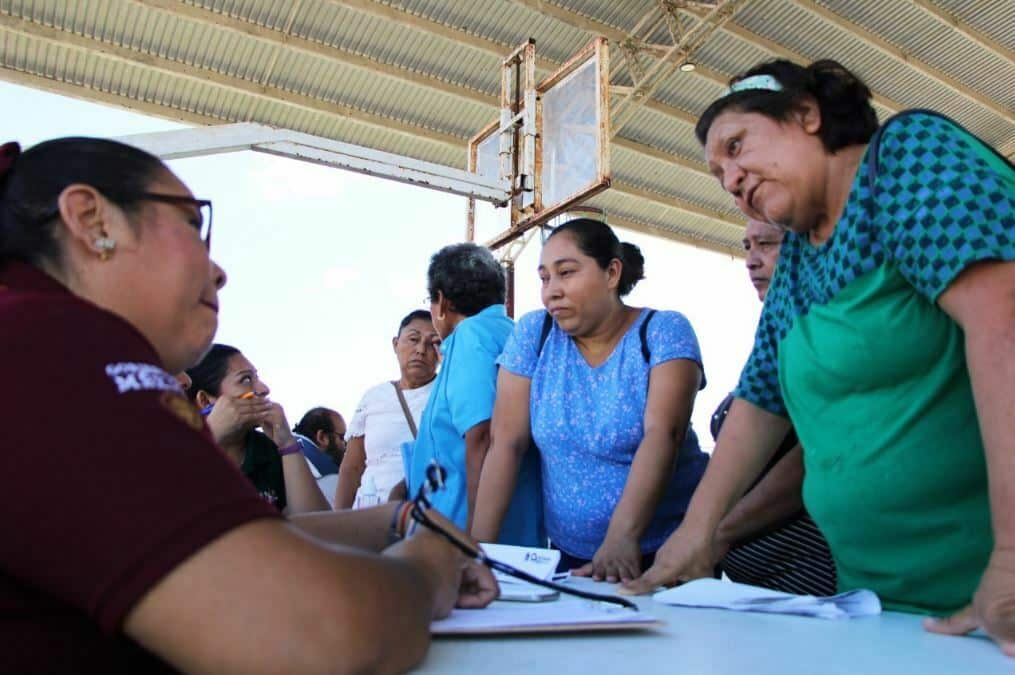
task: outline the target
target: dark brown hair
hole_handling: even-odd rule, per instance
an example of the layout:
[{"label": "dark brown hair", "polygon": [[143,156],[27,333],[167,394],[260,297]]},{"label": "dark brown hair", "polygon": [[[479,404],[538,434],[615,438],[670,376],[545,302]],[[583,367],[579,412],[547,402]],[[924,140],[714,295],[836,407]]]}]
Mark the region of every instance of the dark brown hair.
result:
[{"label": "dark brown hair", "polygon": [[782,90],[750,89],[730,93],[713,102],[700,117],[695,128],[697,139],[704,146],[711,125],[719,114],[730,108],[743,112],[759,113],[780,121],[787,120],[798,107],[802,99],[810,97],[816,100],[821,114],[821,127],[818,133],[826,150],[830,153],[851,145],[868,143],[878,127],[878,121],[874,110],[870,103],[871,91],[863,81],[835,60],[821,60],[804,67],[786,60],[773,60],[759,65],[734,78],[732,84],[756,75],[770,75],[781,85]]},{"label": "dark brown hair", "polygon": [[165,166],[159,159],[140,149],[113,140],[81,137],[66,137],[43,142],[19,154],[15,144],[4,146],[4,161],[0,162],[0,260],[17,259],[33,264],[59,258],[59,247],[54,226],[59,216],[57,201],[64,188],[76,183],[91,185],[111,201],[125,207],[133,201],[132,195],[143,192]]}]

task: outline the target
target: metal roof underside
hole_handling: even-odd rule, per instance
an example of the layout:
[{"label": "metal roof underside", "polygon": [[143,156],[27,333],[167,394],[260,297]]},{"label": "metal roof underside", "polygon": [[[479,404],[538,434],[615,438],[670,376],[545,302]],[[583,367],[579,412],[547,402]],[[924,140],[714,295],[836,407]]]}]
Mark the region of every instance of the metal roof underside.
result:
[{"label": "metal roof underside", "polygon": [[[678,3],[655,0],[44,0],[0,0],[0,78],[192,124],[259,122],[465,169],[467,139],[497,117],[501,58],[529,37],[535,37],[540,74],[546,73],[601,33],[616,47],[660,5],[689,4],[675,18],[685,30],[708,11],[707,3]],[[782,56],[803,63],[833,56],[862,76],[875,92],[874,104],[881,118],[908,107],[930,107],[949,114],[1011,158],[1015,156],[1015,0],[743,0],[733,18],[711,34],[693,55],[695,72],[671,72],[612,140],[613,187],[589,201],[604,209],[610,222],[718,251],[739,252],[743,218],[705,168],[692,128],[696,116],[722,92],[729,78],[760,61]],[[613,84],[631,86],[633,74],[619,47],[611,55]],[[672,41],[661,21],[642,40],[657,45]]]}]

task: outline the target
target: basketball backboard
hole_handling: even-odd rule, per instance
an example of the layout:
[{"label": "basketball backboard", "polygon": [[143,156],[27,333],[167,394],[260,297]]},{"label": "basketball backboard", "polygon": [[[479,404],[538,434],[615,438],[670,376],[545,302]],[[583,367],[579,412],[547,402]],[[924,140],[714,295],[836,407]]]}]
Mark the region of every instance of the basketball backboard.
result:
[{"label": "basketball backboard", "polygon": [[501,118],[478,133],[469,143],[469,170],[488,178],[509,180],[513,191],[510,226],[485,244],[491,248],[499,247],[608,187],[610,183],[609,149],[608,76],[609,68],[607,39],[596,38],[555,71],[534,85],[534,46],[531,42],[519,48],[504,64]]}]

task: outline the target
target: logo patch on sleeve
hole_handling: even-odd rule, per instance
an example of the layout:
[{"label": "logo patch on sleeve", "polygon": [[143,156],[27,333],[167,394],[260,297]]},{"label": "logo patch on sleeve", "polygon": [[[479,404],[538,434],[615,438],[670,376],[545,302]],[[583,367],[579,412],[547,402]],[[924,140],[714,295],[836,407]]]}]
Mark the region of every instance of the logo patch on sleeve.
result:
[{"label": "logo patch on sleeve", "polygon": [[167,391],[182,394],[182,388],[173,376],[156,366],[148,363],[121,362],[106,365],[105,370],[106,374],[114,383],[121,394],[133,391]]},{"label": "logo patch on sleeve", "polygon": [[177,393],[167,391],[162,393],[159,398],[160,403],[166,410],[179,419],[192,429],[200,431],[204,425],[204,419],[197,407],[186,398]]}]

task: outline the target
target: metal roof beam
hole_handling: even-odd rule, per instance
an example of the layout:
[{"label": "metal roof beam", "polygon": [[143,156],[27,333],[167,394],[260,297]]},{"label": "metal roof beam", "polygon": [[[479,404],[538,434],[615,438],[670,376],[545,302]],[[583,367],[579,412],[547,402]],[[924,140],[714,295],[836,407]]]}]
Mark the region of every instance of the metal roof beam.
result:
[{"label": "metal roof beam", "polygon": [[1015,137],[1011,137],[1006,143],[1004,143],[1000,149],[1000,152],[1006,156],[1010,160],[1015,161]]},{"label": "metal roof beam", "polygon": [[235,121],[184,109],[138,99],[112,92],[93,88],[76,82],[69,82],[20,70],[13,69],[8,66],[0,66],[0,79],[14,84],[65,96],[90,103],[98,103],[136,112],[173,122],[197,125],[214,125]]},{"label": "metal roof beam", "polygon": [[[719,0],[714,8],[683,34],[680,40],[669,47],[663,55],[657,59],[640,78],[636,78],[633,91],[611,108],[612,133],[617,133],[631,118],[636,111],[645,101],[649,100],[679,66],[702,46],[718,28],[731,19],[741,6],[751,0]],[[662,6],[663,17],[676,10],[666,6]]]},{"label": "metal roof beam", "polygon": [[[731,20],[720,27],[720,32],[725,32],[743,41],[769,52],[772,56],[782,58],[799,63],[809,63],[813,60],[770,39],[757,34]],[[872,92],[872,101],[890,113],[895,113],[905,108],[903,105],[876,92]],[[704,16],[703,12],[699,10],[691,11],[694,16]]]},{"label": "metal roof beam", "polygon": [[987,109],[1009,123],[1015,123],[1015,119],[1009,110],[947,74],[907,53],[871,31],[841,16],[812,0],[793,0],[796,4],[818,17],[853,35],[861,41],[930,78],[964,96],[975,103]]},{"label": "metal roof beam", "polygon": [[678,210],[733,226],[741,225],[738,221],[734,220],[727,214],[694,204],[676,196],[656,192],[637,187],[624,182],[614,180],[610,187],[611,191]]},{"label": "metal roof beam", "polygon": [[703,237],[699,238],[645,222],[619,217],[611,216],[608,209],[606,209],[606,220],[612,226],[666,239],[691,246],[695,248],[702,249],[736,258],[745,258],[745,252],[741,246],[727,246],[717,241]]},{"label": "metal roof beam", "polygon": [[909,1],[931,16],[993,55],[1008,61],[1010,65],[1015,65],[1015,52],[1004,45],[960,20],[955,14],[946,12],[936,5],[928,0],[911,0]]},{"label": "metal roof beam", "polygon": [[238,123],[173,131],[131,135],[116,139],[145,150],[164,159],[171,159],[250,150],[343,169],[427,188],[505,205],[511,197],[511,186],[508,180],[497,180],[437,163],[429,162],[292,130],[254,123]]},{"label": "metal roof beam", "polygon": [[[284,48],[289,48],[332,60],[400,81],[434,90],[467,101],[490,106],[494,114],[499,108],[499,97],[420,73],[370,59],[332,46],[298,37],[239,18],[215,12],[206,8],[190,5],[182,5],[176,0],[133,0],[136,4],[155,9],[169,12],[195,22],[238,33]],[[635,141],[615,136],[614,145],[667,162],[703,175],[711,176],[703,162],[664,152]],[[685,112],[689,123],[693,124],[697,120]]]},{"label": "metal roof beam", "polygon": [[445,81],[434,77],[374,60],[334,46],[308,39],[199,6],[184,4],[176,0],[130,0],[135,4],[151,9],[162,11],[205,25],[210,25],[218,29],[241,34],[276,46],[279,50],[289,49],[333,60],[383,76],[422,86],[469,101],[496,106],[497,96],[476,90],[465,85]]},{"label": "metal roof beam", "polygon": [[[507,45],[468,32],[464,29],[455,27],[412,13],[400,8],[384,4],[375,0],[326,0],[333,3],[401,25],[433,35],[487,53],[501,61],[518,45]],[[553,71],[561,64],[537,55],[536,64],[537,68],[545,72]]]},{"label": "metal roof beam", "polygon": [[[319,112],[342,115],[370,125],[398,131],[418,138],[423,135],[435,141],[459,148],[465,148],[466,139],[387,118],[381,118],[370,113],[294,93],[213,71],[133,50],[129,48],[102,42],[23,19],[0,14],[0,28],[79,49],[99,51],[106,57],[152,68],[174,75],[214,84],[255,96],[276,99]],[[613,145],[706,176],[712,176],[702,164],[676,154],[668,153],[630,139],[614,138]]]},{"label": "metal roof beam", "polygon": [[[514,3],[564,23],[581,29],[591,33],[607,37],[612,42],[623,43],[631,41],[631,35],[626,31],[616,26],[597,21],[578,12],[561,7],[547,0],[510,0]],[[692,75],[713,81],[725,87],[728,82],[729,77],[719,72],[704,66],[698,65]],[[636,40],[630,44],[633,47],[657,57],[662,55],[670,47],[666,45],[650,45]]]},{"label": "metal roof beam", "polygon": [[0,13],[0,28],[33,38],[80,50],[100,53],[105,58],[153,69],[172,75],[205,83],[210,83],[249,95],[314,111],[353,119],[361,123],[382,129],[408,135],[415,139],[424,138],[428,140],[461,149],[464,155],[467,139],[394,119],[379,116],[362,110],[242,79],[109,43],[103,42],[24,19]]},{"label": "metal roof beam", "polygon": [[[327,0],[367,14],[376,16],[458,43],[465,45],[495,56],[500,60],[507,56],[517,45],[508,45],[469,33],[463,29],[455,28],[392,6],[385,5],[374,0]],[[697,120],[696,116],[687,111],[659,101],[652,100],[647,102],[644,106],[655,111],[675,118],[693,126]],[[536,64],[541,76],[558,68],[563,63],[537,55]],[[725,86],[727,80],[716,73],[713,78]],[[707,77],[713,72],[705,68],[701,74]]]},{"label": "metal roof beam", "polygon": [[[214,125],[237,121],[202,114],[179,108],[170,108],[164,105],[137,99],[112,92],[89,88],[77,83],[72,83],[35,74],[3,67],[0,71],[0,78],[11,83],[91,102],[96,102],[138,112],[174,122],[198,125]],[[664,228],[656,228],[650,225],[644,225],[641,231],[665,238],[737,256],[737,251],[727,249],[706,239],[700,240],[678,234]],[[651,201],[678,210],[684,210],[701,216],[703,209],[683,200],[643,191],[639,194],[634,194],[615,184],[614,188],[640,198],[650,194]],[[638,228],[620,219],[609,219],[620,227]],[[725,218],[721,222],[734,225],[738,224]]]}]

